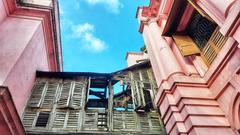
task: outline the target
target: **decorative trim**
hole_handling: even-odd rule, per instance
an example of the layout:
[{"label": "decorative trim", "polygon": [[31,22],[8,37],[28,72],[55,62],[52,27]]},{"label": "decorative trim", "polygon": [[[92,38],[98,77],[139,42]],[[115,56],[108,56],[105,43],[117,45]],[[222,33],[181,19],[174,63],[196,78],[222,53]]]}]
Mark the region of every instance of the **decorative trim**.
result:
[{"label": "decorative trim", "polygon": [[2,113],[5,117],[5,122],[7,122],[7,124],[6,126],[10,129],[11,133],[9,133],[9,130],[1,131],[1,133],[5,133],[15,135],[15,134],[20,135],[24,135],[25,133],[25,131],[22,123],[20,118],[18,114],[15,106],[10,93],[7,87],[0,86],[0,105],[2,109],[2,111],[0,108],[0,113]]}]

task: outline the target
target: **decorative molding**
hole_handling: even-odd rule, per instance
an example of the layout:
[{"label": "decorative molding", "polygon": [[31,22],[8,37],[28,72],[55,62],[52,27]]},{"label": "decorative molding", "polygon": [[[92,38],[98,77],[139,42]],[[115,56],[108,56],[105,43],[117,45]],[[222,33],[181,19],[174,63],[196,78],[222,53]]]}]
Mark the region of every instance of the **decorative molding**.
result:
[{"label": "decorative molding", "polygon": [[[49,69],[52,71],[62,71],[62,55],[59,51],[59,47],[61,52],[61,46],[61,45],[58,44],[55,36],[61,33],[58,33],[57,34],[55,26],[56,28],[55,22],[53,22],[55,19],[53,15],[53,9],[42,8],[38,7],[28,7],[22,6],[15,1],[17,0],[3,0],[5,8],[7,11],[8,16],[22,18],[26,19],[27,18],[38,18],[42,20],[42,24],[43,28],[45,41],[46,45],[46,49],[48,58]],[[59,20],[55,20],[58,21],[59,23]],[[57,53],[60,53],[60,57],[59,54]]]},{"label": "decorative molding", "polygon": [[7,87],[0,86],[0,114],[3,114],[1,115],[6,117],[1,117],[5,119],[0,119],[1,120],[0,123],[5,122],[5,125],[7,122],[7,125],[4,126],[9,128],[1,128],[1,133],[11,135],[16,135],[14,134],[21,135],[25,135],[25,131],[22,123],[12,99],[11,95]]}]

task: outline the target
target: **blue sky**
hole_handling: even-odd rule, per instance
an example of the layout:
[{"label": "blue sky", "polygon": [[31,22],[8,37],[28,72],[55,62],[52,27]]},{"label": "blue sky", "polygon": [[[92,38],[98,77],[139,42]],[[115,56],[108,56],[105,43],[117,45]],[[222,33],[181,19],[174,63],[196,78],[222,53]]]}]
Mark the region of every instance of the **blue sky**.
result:
[{"label": "blue sky", "polygon": [[61,35],[62,41],[63,55],[64,71],[81,72],[112,72],[126,67],[126,62],[125,57],[127,52],[132,51],[139,51],[139,48],[143,46],[143,40],[141,35],[138,31],[139,24],[136,18],[135,19],[136,11],[138,6],[148,5],[149,0],[59,0],[60,4],[61,28]]}]

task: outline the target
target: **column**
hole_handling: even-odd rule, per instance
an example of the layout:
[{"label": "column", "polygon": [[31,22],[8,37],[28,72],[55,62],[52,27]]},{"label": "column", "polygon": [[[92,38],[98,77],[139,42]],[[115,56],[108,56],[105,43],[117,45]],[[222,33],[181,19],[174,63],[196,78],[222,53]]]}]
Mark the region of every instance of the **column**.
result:
[{"label": "column", "polygon": [[159,57],[154,53],[153,48],[154,50],[153,46],[154,47],[153,43],[153,39],[150,34],[150,31],[147,25],[145,25],[144,29],[142,34],[143,34],[144,41],[147,49],[149,58],[151,63],[155,78],[156,78],[157,84],[159,86],[162,80],[165,79],[166,79],[166,75],[165,75],[163,70],[159,69],[162,67]]},{"label": "column", "polygon": [[[160,61],[160,66],[161,64],[160,70],[162,70],[165,74],[167,79],[170,75],[177,73],[183,74],[184,73],[179,64],[177,60],[170,47],[166,41],[162,36],[161,33],[160,28],[157,24],[156,20],[150,20],[148,24],[150,35],[151,36],[153,40],[152,43],[153,51],[156,55],[156,57],[158,57]],[[147,28],[146,25],[145,27]]]}]

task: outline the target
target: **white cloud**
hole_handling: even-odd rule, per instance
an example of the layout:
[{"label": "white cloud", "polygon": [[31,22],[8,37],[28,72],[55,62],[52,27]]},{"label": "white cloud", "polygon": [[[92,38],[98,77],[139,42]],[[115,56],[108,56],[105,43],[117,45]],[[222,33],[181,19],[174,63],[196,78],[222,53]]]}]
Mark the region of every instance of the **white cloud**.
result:
[{"label": "white cloud", "polygon": [[91,51],[97,52],[101,52],[105,50],[106,49],[107,49],[106,43],[100,39],[96,37],[91,33],[86,33],[84,37],[84,39],[86,42],[86,44],[84,46],[85,49]]},{"label": "white cloud", "polygon": [[72,38],[79,39],[82,45],[82,48],[87,51],[95,53],[99,53],[107,49],[107,46],[105,42],[99,38],[97,37],[93,34],[95,30],[95,29],[94,25],[88,23],[84,23],[84,24],[73,25],[72,28]]},{"label": "white cloud", "polygon": [[103,4],[107,10],[111,11],[112,13],[116,13],[116,14],[120,12],[120,7],[121,9],[124,5],[118,0],[84,0],[89,4],[94,5],[99,4]]},{"label": "white cloud", "polygon": [[74,25],[72,26],[73,36],[74,37],[81,37],[86,33],[93,32],[95,28],[94,27],[94,26],[88,23],[83,23],[85,24]]}]

